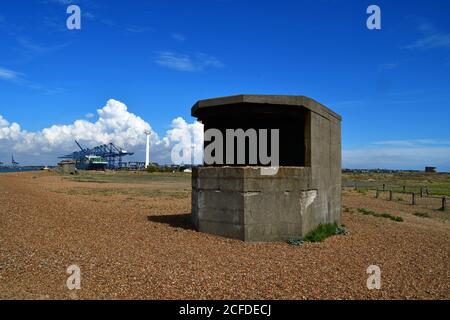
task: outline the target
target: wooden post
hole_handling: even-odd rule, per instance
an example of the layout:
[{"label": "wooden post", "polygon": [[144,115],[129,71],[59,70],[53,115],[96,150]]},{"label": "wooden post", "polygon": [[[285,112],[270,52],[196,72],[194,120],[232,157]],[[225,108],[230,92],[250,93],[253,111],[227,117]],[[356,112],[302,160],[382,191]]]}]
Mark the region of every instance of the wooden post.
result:
[{"label": "wooden post", "polygon": [[423,197],[424,197],[424,189],[422,186],[420,189],[420,196]]},{"label": "wooden post", "polygon": [[412,205],[416,205],[416,200],[415,193],[413,192],[411,193],[412,197]]},{"label": "wooden post", "polygon": [[385,184],[382,185],[382,190],[385,191]]},{"label": "wooden post", "polygon": [[392,201],[393,194],[392,190],[389,190],[389,200]]},{"label": "wooden post", "polygon": [[407,186],[403,185],[403,192],[406,192],[406,187]]},{"label": "wooden post", "polygon": [[376,193],[375,198],[379,198],[379,191],[380,190],[376,189]]},{"label": "wooden post", "polygon": [[446,198],[444,195],[442,198],[442,204],[441,209],[443,212],[446,208]]}]

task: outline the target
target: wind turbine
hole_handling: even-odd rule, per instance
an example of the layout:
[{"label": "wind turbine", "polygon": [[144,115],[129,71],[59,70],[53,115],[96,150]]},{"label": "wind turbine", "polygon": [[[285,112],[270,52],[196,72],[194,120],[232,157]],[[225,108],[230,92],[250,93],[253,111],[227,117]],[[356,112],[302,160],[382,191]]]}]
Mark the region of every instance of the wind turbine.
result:
[{"label": "wind turbine", "polygon": [[145,168],[147,168],[149,166],[150,162],[150,141],[151,131],[147,130],[145,130],[144,133],[145,133],[147,138],[146,143],[146,153]]}]

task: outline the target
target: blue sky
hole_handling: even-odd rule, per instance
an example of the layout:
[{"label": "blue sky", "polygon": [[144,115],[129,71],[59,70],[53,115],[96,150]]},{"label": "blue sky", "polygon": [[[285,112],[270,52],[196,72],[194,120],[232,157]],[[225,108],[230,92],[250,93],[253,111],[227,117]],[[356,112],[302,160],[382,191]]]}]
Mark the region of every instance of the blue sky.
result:
[{"label": "blue sky", "polygon": [[[183,118],[189,127],[194,121],[190,114],[190,107],[199,99],[243,93],[307,95],[325,104],[343,117],[342,130],[344,167],[421,168],[426,165],[435,165],[450,172],[450,1],[320,1],[261,1],[239,0],[177,1],[1,0],[0,9],[0,161],[8,162],[11,152],[25,164],[51,162],[55,154],[76,148],[73,142],[60,141],[54,144],[42,131],[46,128],[69,126],[78,120],[95,123],[101,117],[96,111],[107,106],[107,100],[114,99],[127,105],[127,112],[145,121],[163,139],[174,130],[174,119]],[[66,29],[67,6],[73,3],[81,8],[81,30]],[[381,8],[381,30],[367,30],[367,6],[375,4]],[[143,158],[142,145],[136,141],[127,147],[137,152],[137,158]],[[12,134],[14,122],[20,126],[20,133]]]}]

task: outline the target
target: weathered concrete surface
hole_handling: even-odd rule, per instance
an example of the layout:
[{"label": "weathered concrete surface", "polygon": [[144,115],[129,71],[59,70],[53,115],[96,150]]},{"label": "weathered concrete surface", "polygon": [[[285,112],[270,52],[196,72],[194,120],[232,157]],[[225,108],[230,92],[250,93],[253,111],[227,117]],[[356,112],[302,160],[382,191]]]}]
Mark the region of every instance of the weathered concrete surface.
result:
[{"label": "weathered concrete surface", "polygon": [[200,231],[238,239],[246,241],[282,241],[302,236],[325,218],[327,222],[340,221],[340,213],[322,212],[316,220],[317,211],[329,208],[328,201],[336,195],[330,194],[323,197],[318,196],[321,192],[326,193],[334,188],[321,190],[313,181],[310,167],[281,167],[275,176],[261,176],[259,167],[199,167],[193,169],[192,188],[192,217],[195,227]]},{"label": "weathered concrete surface", "polygon": [[259,104],[264,105],[264,104],[289,106],[293,108],[301,109],[305,108],[328,119],[332,117],[340,121],[342,117],[322,104],[308,97],[304,96],[278,95],[260,95],[242,94],[238,95],[201,100],[194,104],[191,110],[191,115],[196,116],[202,110],[212,108],[216,108],[219,106],[223,106],[237,104]]},{"label": "weathered concrete surface", "polygon": [[297,234],[301,229],[301,204],[298,195],[310,185],[309,168],[282,168],[276,176],[261,176],[259,168],[251,167],[200,167],[193,170],[193,186],[192,191],[194,200],[192,204],[193,220],[199,231],[221,235],[248,241],[275,241],[288,238]]},{"label": "weathered concrete surface", "polygon": [[[234,117],[242,116],[244,109],[251,110],[250,115],[255,114],[255,121],[247,113],[246,125],[261,125],[262,119],[267,123],[267,114],[277,116],[280,124],[284,123],[282,117],[291,118],[298,114],[299,123],[298,132],[304,143],[301,148],[305,149],[300,153],[284,152],[287,157],[302,156],[298,163],[303,164],[298,166],[281,166],[275,176],[260,175],[260,167],[252,166],[234,166],[198,167],[193,170],[192,179],[192,218],[195,226],[200,231],[248,241],[284,241],[292,238],[301,237],[321,223],[341,222],[341,117],[319,103],[307,97],[296,96],[240,95],[200,101],[196,103],[192,109],[192,114],[205,123],[205,128],[211,127],[211,123],[223,125],[229,121],[232,129]],[[290,134],[294,133],[292,127],[281,127],[280,132],[287,129]],[[221,121],[217,121],[216,109],[220,111]],[[266,118],[259,118],[258,110],[261,110]],[[230,114],[224,112],[230,104]],[[290,148],[300,147],[289,144]]]},{"label": "weathered concrete surface", "polygon": [[56,171],[63,174],[76,174],[77,172],[76,168],[76,164],[75,160],[64,160],[60,162],[59,161],[57,168],[56,166]]}]

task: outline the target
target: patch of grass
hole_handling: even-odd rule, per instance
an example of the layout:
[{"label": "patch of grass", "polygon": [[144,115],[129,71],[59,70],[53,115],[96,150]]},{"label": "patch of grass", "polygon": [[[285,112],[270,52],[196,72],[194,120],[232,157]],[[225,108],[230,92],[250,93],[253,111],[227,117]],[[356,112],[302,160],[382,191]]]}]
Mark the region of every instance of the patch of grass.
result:
[{"label": "patch of grass", "polygon": [[336,223],[329,223],[327,224],[321,224],[316,228],[307,233],[304,238],[293,238],[288,240],[287,243],[291,245],[298,246],[306,242],[320,242],[329,237],[335,235],[348,235],[348,232],[344,225],[339,225]]},{"label": "patch of grass", "polygon": [[430,214],[429,214],[425,212],[414,212],[413,214],[416,216],[424,218],[431,218]]},{"label": "patch of grass", "polygon": [[365,215],[370,215],[375,214],[375,212],[367,209],[365,208],[360,208],[356,209],[359,210],[357,211]]},{"label": "patch of grass", "polygon": [[157,172],[151,173],[144,171],[111,171],[101,172],[80,170],[77,176],[66,177],[66,178],[76,182],[106,183],[141,183],[145,184],[151,182],[157,181],[166,182],[174,182],[189,183],[191,179],[191,174],[181,172],[169,173]]},{"label": "patch of grass", "polygon": [[86,178],[80,178],[76,177],[72,179],[73,181],[77,182],[94,183],[108,183],[108,181],[100,180],[94,180]]},{"label": "patch of grass", "polygon": [[307,233],[303,239],[303,241],[308,242],[320,242],[329,237],[333,235],[336,235],[336,231],[338,227],[339,226],[335,223],[330,223],[326,224],[321,224],[315,229]]},{"label": "patch of grass", "polygon": [[358,189],[357,192],[361,194],[366,195],[368,193],[368,189]]},{"label": "patch of grass", "polygon": [[390,188],[397,193],[403,193],[403,186],[406,186],[406,193],[415,192],[416,194],[420,194],[420,187],[428,187],[429,195],[442,196],[446,195],[450,197],[450,173],[437,173],[433,174],[421,172],[407,172],[385,173],[377,173],[373,172],[367,173],[362,173],[355,172],[351,173],[343,173],[342,178],[344,185],[350,186],[354,186],[355,182],[361,188],[375,188],[385,184],[386,188]]},{"label": "patch of grass", "polygon": [[179,199],[189,197],[190,193],[189,189],[156,189],[134,188],[126,189],[122,188],[118,189],[108,188],[70,188],[58,193],[65,193],[71,195],[101,196],[124,195],[128,196],[125,200],[130,200],[137,196],[150,197],[164,197],[175,198]]},{"label": "patch of grass", "polygon": [[358,212],[359,212],[365,215],[370,215],[376,217],[388,218],[389,219],[398,222],[402,222],[403,220],[404,219],[398,216],[392,215],[388,213],[378,213],[368,209],[364,208],[358,208]]},{"label": "patch of grass", "polygon": [[399,222],[403,222],[403,218],[402,218],[399,216],[392,215],[387,213],[382,213],[378,215],[380,216],[379,217],[387,218],[392,220],[395,221]]}]

